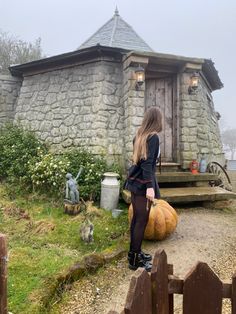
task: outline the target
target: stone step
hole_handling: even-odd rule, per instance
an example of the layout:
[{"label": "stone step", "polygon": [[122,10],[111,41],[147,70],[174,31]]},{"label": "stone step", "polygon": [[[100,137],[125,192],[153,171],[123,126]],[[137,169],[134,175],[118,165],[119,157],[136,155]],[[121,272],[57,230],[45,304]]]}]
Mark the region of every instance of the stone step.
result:
[{"label": "stone step", "polygon": [[157,172],[156,174],[158,182],[161,183],[177,183],[194,182],[213,181],[217,180],[218,176],[215,174],[209,173],[205,173],[193,174],[190,172],[165,172],[161,173],[161,174]]},{"label": "stone step", "polygon": [[227,172],[230,178],[232,186],[234,192],[236,192],[236,170],[227,170]]},{"label": "stone step", "polygon": [[[179,171],[180,169],[180,165],[179,163],[169,162],[161,162],[161,172],[170,172]],[[157,166],[157,170],[159,173],[159,163]]]},{"label": "stone step", "polygon": [[231,199],[235,199],[236,197],[236,193],[230,192],[219,187],[182,187],[180,188],[161,188],[160,190],[161,194],[161,198],[171,203],[186,203],[200,201],[219,201]]}]

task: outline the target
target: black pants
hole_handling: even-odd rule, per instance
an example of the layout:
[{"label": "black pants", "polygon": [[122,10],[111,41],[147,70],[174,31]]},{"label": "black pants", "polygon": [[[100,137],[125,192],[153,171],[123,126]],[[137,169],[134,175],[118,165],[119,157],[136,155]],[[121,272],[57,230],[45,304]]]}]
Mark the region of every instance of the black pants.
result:
[{"label": "black pants", "polygon": [[148,222],[151,205],[151,202],[147,200],[146,196],[139,195],[132,193],[131,194],[131,201],[133,208],[133,216],[130,229],[130,251],[132,251],[138,253],[141,251],[142,240],[143,240],[145,229]]}]

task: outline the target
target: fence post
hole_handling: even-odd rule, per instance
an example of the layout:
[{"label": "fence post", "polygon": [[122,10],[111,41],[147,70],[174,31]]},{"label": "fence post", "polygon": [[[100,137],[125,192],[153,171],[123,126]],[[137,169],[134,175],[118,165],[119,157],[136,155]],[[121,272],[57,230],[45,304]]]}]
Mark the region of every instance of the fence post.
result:
[{"label": "fence post", "polygon": [[152,313],[155,314],[168,314],[169,312],[169,306],[168,283],[168,271],[167,256],[164,250],[159,249],[155,254],[153,261],[153,263],[151,272],[152,294]]},{"label": "fence post", "polygon": [[[174,314],[174,296],[173,294],[169,294],[169,314]],[[168,264],[168,275],[173,275],[174,271],[173,266],[172,264]],[[168,290],[169,288],[169,282],[168,284]]]},{"label": "fence post", "polygon": [[214,272],[210,268],[206,263],[199,262],[188,274],[184,280],[183,293],[183,314],[222,314],[222,300],[223,284]]},{"label": "fence post", "polygon": [[232,278],[232,295],[231,300],[232,310],[232,314],[236,314],[236,272]]},{"label": "fence post", "polygon": [[0,234],[0,314],[7,314],[8,310],[7,312],[7,254],[6,237],[4,234]]},{"label": "fence post", "polygon": [[150,277],[146,271],[146,270],[139,268],[132,277],[131,280],[126,300],[124,311],[125,314],[152,314],[151,286],[151,282]]}]

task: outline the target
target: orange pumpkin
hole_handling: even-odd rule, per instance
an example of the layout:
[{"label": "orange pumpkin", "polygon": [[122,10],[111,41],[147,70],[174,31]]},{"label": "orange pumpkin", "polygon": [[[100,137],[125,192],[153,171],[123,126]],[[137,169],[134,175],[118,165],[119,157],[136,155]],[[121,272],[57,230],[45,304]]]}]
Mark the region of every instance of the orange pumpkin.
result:
[{"label": "orange pumpkin", "polygon": [[[144,239],[153,240],[161,240],[165,238],[171,234],[175,229],[177,225],[178,220],[178,216],[174,208],[164,200],[156,199],[150,210],[149,219],[147,226],[145,230]],[[130,224],[133,216],[133,212],[132,203],[129,208],[129,222]]]}]

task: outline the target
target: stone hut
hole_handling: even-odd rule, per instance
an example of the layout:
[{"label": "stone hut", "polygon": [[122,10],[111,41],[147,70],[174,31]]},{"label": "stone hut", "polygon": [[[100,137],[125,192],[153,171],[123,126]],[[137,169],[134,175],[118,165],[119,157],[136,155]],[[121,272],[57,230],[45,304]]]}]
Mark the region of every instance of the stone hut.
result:
[{"label": "stone hut", "polygon": [[[213,91],[222,88],[222,83],[212,61],[208,59],[186,57],[154,52],[120,16],[116,9],[114,16],[93,35],[75,51],[19,65],[10,66],[11,76],[0,76],[0,124],[4,123],[6,119],[21,123],[24,127],[33,129],[41,139],[50,143],[53,150],[59,151],[73,147],[86,146],[95,154],[104,154],[111,160],[119,161],[124,165],[131,155],[132,151],[132,140],[136,131],[142,120],[145,110],[153,105],[159,107],[163,114],[164,126],[161,139],[162,160],[167,163],[177,163],[184,169],[188,168],[191,160],[199,159],[202,154],[207,155],[208,162],[213,160],[224,164],[224,157],[219,133],[218,120],[219,114],[215,111],[212,96]],[[141,65],[145,71],[145,80],[142,86],[137,88],[135,71]],[[199,81],[197,91],[192,93],[190,89],[191,79],[195,72],[199,72]]]}]

